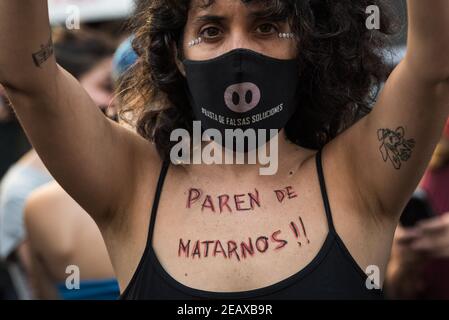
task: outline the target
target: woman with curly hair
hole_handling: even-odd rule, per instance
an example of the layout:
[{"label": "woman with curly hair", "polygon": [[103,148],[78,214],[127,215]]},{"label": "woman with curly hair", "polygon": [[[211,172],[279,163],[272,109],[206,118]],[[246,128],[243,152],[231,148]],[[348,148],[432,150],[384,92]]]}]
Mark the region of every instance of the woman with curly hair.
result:
[{"label": "woman with curly hair", "polygon": [[[431,4],[418,0],[408,0],[409,27],[407,56],[389,77],[379,95],[379,84],[387,78],[383,57],[384,38],[391,26],[383,1],[203,0],[163,0],[141,1],[134,19],[135,29],[134,49],[140,58],[123,81],[120,97],[124,110],[123,117],[136,125],[137,133],[105,120],[76,81],[55,63],[49,31],[46,1],[0,0],[0,82],[5,86],[23,126],[51,173],[66,190],[96,220],[105,241],[125,299],[263,298],[268,299],[376,299],[382,296],[380,288],[394,233],[401,211],[418,183],[442,131],[449,107],[449,3],[445,0],[434,0]],[[261,161],[242,165],[206,164],[199,160],[172,163],[176,142],[171,135],[179,129],[195,137],[194,121],[200,121],[204,135],[234,129],[275,130],[278,134],[267,139],[262,134],[258,142],[270,141],[270,152],[278,155],[278,171],[272,175],[259,175]],[[381,21],[378,29],[367,28],[368,11],[379,9]],[[201,146],[220,156],[220,140],[204,140]],[[231,150],[236,157],[242,150]],[[105,165],[104,155],[112,160]],[[273,139],[279,145],[271,149]]]}]

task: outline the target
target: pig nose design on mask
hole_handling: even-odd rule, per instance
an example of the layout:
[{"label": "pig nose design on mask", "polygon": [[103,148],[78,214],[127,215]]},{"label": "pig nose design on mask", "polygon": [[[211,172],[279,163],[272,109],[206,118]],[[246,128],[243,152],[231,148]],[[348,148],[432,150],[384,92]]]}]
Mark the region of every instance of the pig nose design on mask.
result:
[{"label": "pig nose design on mask", "polygon": [[298,66],[298,59],[278,59],[247,49],[236,49],[209,60],[184,60],[187,82],[186,91],[193,113],[194,119],[201,122],[201,128],[205,130],[214,129],[225,135],[226,129],[237,130],[278,130],[284,129],[300,105],[298,90],[299,85]]},{"label": "pig nose design on mask", "polygon": [[244,113],[249,111],[257,107],[261,99],[261,92],[259,88],[256,84],[249,82],[243,82],[245,83],[240,83],[229,86],[225,91],[224,96],[224,100],[227,107],[231,110],[237,113]]}]

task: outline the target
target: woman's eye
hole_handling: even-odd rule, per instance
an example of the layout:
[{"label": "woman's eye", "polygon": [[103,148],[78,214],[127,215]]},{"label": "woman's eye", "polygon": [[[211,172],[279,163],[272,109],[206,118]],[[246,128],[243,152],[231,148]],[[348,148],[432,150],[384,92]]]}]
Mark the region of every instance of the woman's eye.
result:
[{"label": "woman's eye", "polygon": [[220,31],[218,28],[214,27],[210,27],[203,29],[200,33],[201,36],[207,38],[214,38],[220,35]]},{"label": "woman's eye", "polygon": [[259,26],[258,25],[257,31],[263,34],[269,34],[277,32],[277,29],[275,25],[268,23],[266,23]]}]

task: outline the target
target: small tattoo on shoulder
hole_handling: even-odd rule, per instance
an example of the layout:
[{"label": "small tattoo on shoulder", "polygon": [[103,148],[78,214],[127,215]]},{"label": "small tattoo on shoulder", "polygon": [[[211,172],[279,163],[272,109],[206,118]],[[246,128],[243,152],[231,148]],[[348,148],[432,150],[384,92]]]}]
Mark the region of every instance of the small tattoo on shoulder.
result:
[{"label": "small tattoo on shoulder", "polygon": [[32,54],[33,59],[34,63],[37,67],[41,67],[53,54],[54,53],[54,49],[52,41],[51,37],[47,44],[42,44],[40,50]]},{"label": "small tattoo on shoulder", "polygon": [[404,127],[399,127],[395,130],[387,129],[379,129],[377,133],[378,135],[378,139],[381,143],[380,150],[384,162],[390,160],[393,165],[395,169],[399,170],[401,167],[403,162],[405,162],[409,160],[416,143],[414,139],[405,139],[405,131]]}]

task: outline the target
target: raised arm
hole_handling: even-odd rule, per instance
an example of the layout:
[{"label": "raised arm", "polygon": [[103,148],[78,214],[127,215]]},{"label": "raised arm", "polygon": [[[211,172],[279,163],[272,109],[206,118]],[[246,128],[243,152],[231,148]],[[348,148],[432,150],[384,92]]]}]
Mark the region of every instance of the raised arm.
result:
[{"label": "raised arm", "polygon": [[445,0],[424,1],[420,0],[408,0],[409,25],[408,48],[406,57],[394,71],[387,82],[371,114],[367,116],[345,132],[328,147],[334,150],[339,168],[350,180],[351,190],[355,190],[369,212],[397,220],[404,206],[422,177],[435,147],[441,136],[449,111],[449,1]]},{"label": "raised arm", "polygon": [[109,222],[121,206],[125,206],[134,188],[137,167],[136,162],[148,149],[147,141],[106,119],[85,91],[73,77],[56,64],[52,46],[47,4],[47,0],[0,0],[0,83],[4,85],[15,110],[33,145],[51,173],[73,198],[98,222]]}]

